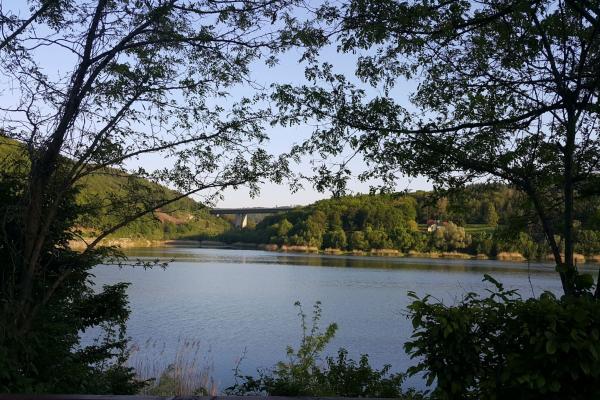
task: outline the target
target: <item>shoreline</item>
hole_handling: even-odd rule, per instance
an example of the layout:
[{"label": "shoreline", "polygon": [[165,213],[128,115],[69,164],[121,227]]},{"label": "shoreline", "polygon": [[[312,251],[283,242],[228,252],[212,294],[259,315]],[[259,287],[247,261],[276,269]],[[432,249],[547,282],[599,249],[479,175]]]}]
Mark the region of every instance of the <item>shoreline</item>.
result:
[{"label": "shoreline", "polygon": [[[479,254],[475,255],[458,252],[421,252],[411,251],[404,253],[394,249],[373,249],[369,251],[349,251],[333,248],[319,249],[315,247],[286,245],[246,243],[242,242],[228,243],[211,240],[192,240],[182,239],[160,240],[120,238],[102,240],[101,245],[119,247],[125,249],[138,248],[181,247],[250,250],[259,250],[272,252],[325,255],[350,256],[361,256],[415,258],[445,259],[480,260],[492,260],[524,263],[528,260],[518,252],[501,252],[495,257]],[[585,257],[580,254],[576,254],[576,264],[600,264],[600,255]],[[68,243],[72,250],[84,250],[86,245],[81,239]],[[552,256],[547,258],[533,261],[552,261]],[[94,238],[86,238],[90,242]]]}]

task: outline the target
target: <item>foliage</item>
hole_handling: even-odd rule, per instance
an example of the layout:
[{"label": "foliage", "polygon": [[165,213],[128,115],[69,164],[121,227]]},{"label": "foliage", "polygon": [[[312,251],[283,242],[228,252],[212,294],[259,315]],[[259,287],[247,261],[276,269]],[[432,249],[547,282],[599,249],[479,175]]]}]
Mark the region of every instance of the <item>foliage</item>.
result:
[{"label": "foliage", "polygon": [[471,242],[470,251],[475,254],[483,254],[492,256],[496,256],[497,250],[494,245],[495,245],[494,238],[493,234],[482,232],[481,233],[471,234]]},{"label": "foliage", "polygon": [[462,301],[453,306],[448,306],[427,296],[420,298],[410,292],[414,301],[409,307],[409,315],[415,330],[404,349],[419,363],[408,371],[413,374],[424,373],[428,383],[436,385],[431,397],[443,399],[503,399],[508,398],[531,399],[570,399],[597,398],[600,394],[597,383],[600,378],[600,305],[589,292],[593,281],[589,275],[579,275],[578,286],[582,296],[558,298],[547,292],[536,298],[522,300],[517,292],[507,289],[486,274],[484,280],[496,286],[487,298],[469,292]]},{"label": "foliage", "polygon": [[[470,182],[499,182],[509,184],[526,196],[551,250],[565,293],[573,294],[577,275],[574,260],[576,202],[598,194],[600,171],[600,141],[597,128],[600,122],[600,69],[600,3],[596,0],[551,0],[547,1],[507,0],[480,2],[453,0],[364,1],[351,0],[340,4],[326,4],[315,11],[340,53],[357,54],[353,78],[339,72],[330,58],[323,60],[315,55],[305,70],[310,83],[297,87],[281,83],[273,96],[281,111],[277,121],[285,125],[319,120],[311,138],[296,147],[297,154],[320,154],[320,161],[314,166],[316,187],[342,192],[353,173],[347,162],[360,154],[365,161],[365,169],[359,176],[364,182],[379,179],[381,189],[392,190],[400,176],[426,176],[439,189],[452,189]],[[414,82],[414,91],[401,100],[397,95],[397,87],[408,80]],[[436,206],[443,220],[450,210],[441,198]],[[332,171],[330,165],[340,165]]]},{"label": "foliage", "polygon": [[346,234],[344,230],[338,228],[336,229],[327,231],[324,236],[323,247],[328,248],[333,248],[342,249],[346,248],[348,243]]},{"label": "foliage", "polygon": [[[129,314],[126,291],[127,284],[122,283],[96,288],[91,286],[91,268],[107,257],[120,257],[112,249],[101,249],[79,254],[69,249],[67,242],[75,237],[71,227],[80,210],[74,201],[75,193],[70,194],[60,205],[59,214],[42,251],[41,261],[45,267],[44,274],[34,282],[32,290],[35,301],[28,304],[26,325],[20,329],[14,325],[20,303],[19,288],[14,286],[20,272],[10,261],[19,255],[17,251],[24,235],[21,209],[24,180],[15,175],[4,175],[0,176],[0,213],[6,220],[0,232],[0,274],[2,278],[0,286],[0,392],[103,393],[135,394],[145,383],[136,380],[133,370],[125,366],[127,355],[127,342],[125,334],[125,324]],[[80,345],[79,334],[88,329],[98,331],[97,341],[87,346]]]},{"label": "foliage", "polygon": [[524,199],[523,193],[511,186],[498,184],[486,184],[476,183],[452,190],[435,192],[419,191],[410,194],[417,202],[417,219],[418,223],[424,223],[429,219],[452,221],[460,225],[475,224],[493,225],[493,218],[490,219],[489,213],[493,209],[496,213],[498,224],[505,225],[515,218],[520,216],[524,209],[529,208]]},{"label": "foliage", "polygon": [[[104,169],[87,176],[78,184],[75,199],[81,211],[73,224],[79,227],[88,238],[97,235],[119,223],[120,219],[133,208],[140,209],[149,203],[155,203],[165,198],[178,196],[177,192],[143,178],[137,178],[121,172]],[[222,233],[230,228],[230,224],[224,220],[210,214],[207,208],[188,197],[183,198],[132,221],[108,236],[119,237],[153,239],[183,239],[210,238]],[[12,165],[27,165],[27,158],[24,154],[23,147],[19,142],[0,136],[0,158],[4,167],[10,169]],[[107,213],[101,203],[109,197],[121,200],[121,209]],[[127,198],[127,205],[123,202]],[[62,162],[68,162],[67,158]]]},{"label": "foliage", "polygon": [[600,253],[600,231],[590,230],[586,230],[582,229],[577,232],[576,243],[576,250],[581,253],[587,256],[590,255],[594,255]]},{"label": "foliage", "polygon": [[[493,257],[502,252],[518,253],[529,259],[545,259],[551,250],[545,241],[543,227],[531,220],[531,206],[520,192],[504,185],[475,184],[451,191],[440,198],[440,193],[419,191],[414,193],[344,196],[320,201],[306,207],[297,208],[292,211],[264,217],[254,228],[237,231],[231,230],[219,235],[219,239],[229,242],[239,242],[312,245],[323,249],[332,248],[350,251],[367,251],[380,248],[392,248],[404,252],[434,252],[457,251],[475,255],[482,254]],[[599,198],[595,197],[575,203],[578,217],[575,240],[577,252],[587,255],[600,254],[600,224],[596,223],[595,215],[600,204]],[[440,229],[425,233],[425,224],[435,222]],[[492,210],[502,210],[502,215],[495,219]],[[481,224],[485,219],[498,225]],[[450,220],[440,220],[440,216],[447,216]],[[563,241],[559,235],[557,242],[560,246]]]},{"label": "foliage", "polygon": [[[325,347],[334,336],[337,329],[337,324],[331,324],[322,332],[319,327],[321,316],[321,302],[314,305],[310,328],[306,322],[307,317],[304,313],[299,302],[295,302],[302,328],[302,339],[297,351],[289,346],[286,351],[287,360],[278,363],[273,370],[259,371],[258,377],[242,376],[236,370],[236,384],[226,390],[229,394],[240,395],[297,396],[383,397],[388,398],[421,399],[421,395],[411,390],[403,394],[401,387],[404,377],[400,374],[390,374],[391,365],[386,365],[380,370],[371,368],[367,355],[362,355],[358,363],[348,357],[346,349],[339,349],[336,357],[326,357],[322,366],[318,365]],[[243,382],[237,382],[239,378]]]},{"label": "foliage", "polygon": [[459,227],[451,222],[436,228],[431,237],[434,247],[446,251],[454,251],[468,247],[471,241],[470,235],[466,233],[464,227]]},{"label": "foliage", "polygon": [[[246,241],[253,241],[261,243],[271,243],[315,246],[322,248],[331,248],[365,250],[395,246],[391,234],[399,229],[404,229],[408,235],[418,229],[415,222],[417,202],[409,196],[377,196],[357,195],[319,201],[310,206],[284,213],[267,217],[257,224],[255,230],[247,230],[241,238]],[[402,246],[406,244],[407,239],[397,231],[395,237]],[[222,239],[233,241],[226,233]],[[236,240],[241,237],[232,235]]]},{"label": "foliage", "polygon": [[[101,240],[123,228],[127,235],[133,231],[132,221],[138,221],[136,229],[146,230],[153,216],[165,211],[175,218],[186,218],[178,206],[191,206],[187,196],[206,192],[207,201],[219,196],[225,188],[246,185],[254,195],[261,181],[280,182],[289,175],[288,158],[267,153],[263,145],[269,112],[263,106],[264,95],[256,91],[232,98],[237,86],[251,82],[250,65],[262,59],[270,66],[276,62],[275,54],[299,43],[287,30],[288,14],[297,3],[293,0],[216,2],[208,0],[138,1],[117,0],[79,1],[32,0],[25,5],[18,1],[0,8],[3,34],[0,43],[1,90],[12,94],[0,98],[3,115],[0,166],[1,179],[0,226],[0,391],[103,393],[132,393],[139,387],[130,369],[122,367],[125,345],[124,327],[128,312],[124,285],[93,288],[89,269],[107,258],[123,263],[122,254],[99,246]],[[105,342],[79,349],[79,332],[95,328],[105,332]],[[67,243],[83,236],[82,224],[97,230],[79,254],[70,250]],[[149,157],[167,160],[157,169],[131,168],[132,162]],[[165,223],[163,236],[177,235],[179,228]],[[54,68],[47,68],[47,55],[58,61]],[[186,234],[200,233],[199,224]]]},{"label": "foliage", "polygon": [[498,223],[499,217],[493,204],[489,202],[484,205],[483,216],[484,223],[491,226],[496,226]]}]

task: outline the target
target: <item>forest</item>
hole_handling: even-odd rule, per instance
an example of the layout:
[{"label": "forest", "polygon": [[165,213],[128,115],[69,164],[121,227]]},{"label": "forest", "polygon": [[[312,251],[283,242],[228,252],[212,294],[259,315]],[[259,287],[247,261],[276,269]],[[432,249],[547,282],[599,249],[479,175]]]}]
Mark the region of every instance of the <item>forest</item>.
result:
[{"label": "forest", "polygon": [[[381,250],[396,250],[402,253],[429,255],[451,252],[464,253],[474,256],[544,260],[550,251],[546,244],[541,228],[531,223],[531,206],[524,195],[510,186],[498,184],[474,184],[446,193],[420,191],[409,193],[370,195],[358,195],[327,199],[293,211],[265,217],[257,223],[239,231],[230,230],[219,236],[222,240],[230,243],[245,242],[264,244],[275,244],[284,249],[300,250],[310,248],[332,252],[336,250],[359,253]],[[576,206],[576,252],[590,258],[600,253],[600,200],[590,199]]]}]

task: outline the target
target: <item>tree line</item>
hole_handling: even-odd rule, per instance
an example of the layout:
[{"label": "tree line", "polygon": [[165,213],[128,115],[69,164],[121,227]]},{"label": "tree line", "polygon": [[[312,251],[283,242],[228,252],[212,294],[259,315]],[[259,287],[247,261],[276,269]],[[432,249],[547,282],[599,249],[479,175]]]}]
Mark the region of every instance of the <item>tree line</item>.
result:
[{"label": "tree line", "polygon": [[[337,249],[351,251],[369,251],[375,249],[395,249],[401,252],[459,252],[494,257],[503,252],[518,253],[529,259],[545,259],[550,251],[545,241],[541,228],[531,223],[530,216],[532,210],[526,196],[510,186],[495,184],[475,184],[447,193],[421,191],[405,194],[391,194],[346,196],[319,201],[309,206],[266,217],[255,225],[240,231],[230,231],[221,235],[222,239],[229,242],[236,241],[310,247],[321,249]],[[589,256],[600,253],[600,199],[595,199],[576,205],[576,252]],[[557,242],[562,246],[563,240],[557,237]]]}]

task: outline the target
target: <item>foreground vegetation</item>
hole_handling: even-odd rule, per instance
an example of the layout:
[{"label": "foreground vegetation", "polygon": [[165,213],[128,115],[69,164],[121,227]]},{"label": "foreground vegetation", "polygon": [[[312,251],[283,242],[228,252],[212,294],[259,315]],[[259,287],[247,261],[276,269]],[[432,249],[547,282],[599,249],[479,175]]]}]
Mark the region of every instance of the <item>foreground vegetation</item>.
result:
[{"label": "foreground vegetation", "polygon": [[[591,281],[580,281],[577,286],[580,296],[576,298],[558,298],[547,291],[537,298],[522,299],[518,292],[508,289],[487,274],[483,282],[491,287],[487,296],[467,292],[458,303],[448,306],[428,296],[420,298],[413,293],[408,294],[413,300],[407,314],[415,330],[403,347],[416,364],[406,371],[393,373],[389,364],[378,370],[370,365],[368,355],[363,354],[358,361],[352,360],[345,349],[340,348],[335,356],[324,355],[338,328],[334,322],[321,329],[321,302],[315,303],[310,321],[297,301],[302,338],[297,348],[290,346],[286,349],[285,358],[272,367],[246,374],[242,372],[243,358],[235,368],[235,384],[224,390],[227,395],[275,396],[356,397],[396,398],[408,400],[429,399],[501,399],[513,397],[527,399],[593,399],[600,396],[600,389],[596,383],[600,377],[600,309],[600,305],[593,297]],[[200,373],[193,346],[187,354],[178,351],[175,361],[142,393],[157,395],[206,395],[213,393],[214,387],[204,368]],[[421,392],[404,387],[405,378],[416,375],[423,376],[429,389]]]},{"label": "foreground vegetation", "polygon": [[235,371],[236,384],[226,389],[226,394],[237,395],[272,396],[359,397],[414,399],[422,399],[423,395],[413,390],[403,390],[402,386],[405,376],[399,373],[390,373],[391,365],[385,365],[380,371],[370,366],[368,355],[362,354],[358,362],[348,358],[348,352],[342,348],[338,349],[337,357],[322,357],[327,344],[333,339],[338,328],[335,323],[330,324],[322,331],[320,327],[321,311],[321,302],[315,303],[310,323],[299,302],[296,303],[302,331],[301,341],[297,349],[289,346],[286,351],[286,360],[279,362],[273,369],[259,370],[257,377],[242,374],[237,366]]},{"label": "foreground vegetation", "polygon": [[[33,0],[0,7],[0,53],[2,119],[0,153],[0,393],[136,393],[143,384],[125,363],[127,356],[126,322],[129,314],[125,283],[95,288],[91,269],[102,261],[142,267],[163,266],[157,263],[129,263],[117,249],[102,245],[102,240],[118,233],[129,234],[142,230],[161,238],[172,235],[163,228],[169,226],[183,235],[218,232],[222,222],[207,226],[201,217],[188,230],[178,221],[196,218],[196,205],[183,198],[202,193],[208,198],[231,186],[248,185],[252,190],[263,180],[281,181],[287,173],[287,159],[268,154],[260,144],[265,140],[262,111],[243,98],[215,103],[215,98],[226,98],[241,84],[251,81],[249,65],[264,58],[273,64],[272,54],[295,45],[282,31],[280,20],[295,6],[293,1],[261,1],[248,8],[241,2],[185,1]],[[81,331],[96,331],[98,341],[85,346],[80,341]],[[160,162],[149,172],[136,163],[149,157]],[[82,241],[84,247],[76,252],[69,247],[72,241]],[[264,26],[274,27],[270,34],[256,33]],[[174,224],[156,224],[155,217]]]},{"label": "foreground vegetation", "polygon": [[539,297],[523,300],[518,292],[508,290],[487,274],[483,279],[494,286],[487,297],[468,292],[459,303],[449,306],[428,296],[420,298],[413,293],[409,295],[415,300],[408,308],[414,329],[412,337],[405,345],[405,349],[417,363],[408,370],[410,374],[424,374],[428,385],[433,385],[432,398],[437,399],[594,399],[600,397],[600,340],[600,303],[595,299],[592,279],[580,278],[576,284],[578,296],[557,298],[554,294],[546,292]]}]

